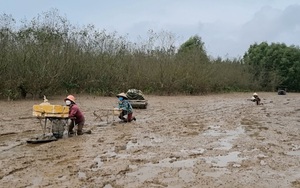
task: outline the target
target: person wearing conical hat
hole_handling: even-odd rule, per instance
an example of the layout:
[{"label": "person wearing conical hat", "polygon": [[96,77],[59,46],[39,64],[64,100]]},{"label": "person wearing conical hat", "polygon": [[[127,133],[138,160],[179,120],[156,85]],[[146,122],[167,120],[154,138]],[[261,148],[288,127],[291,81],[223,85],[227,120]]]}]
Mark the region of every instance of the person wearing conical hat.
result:
[{"label": "person wearing conical hat", "polygon": [[83,133],[83,131],[82,130],[85,122],[85,118],[83,114],[75,102],[75,97],[72,95],[68,95],[64,100],[67,106],[69,106],[69,117],[71,120],[68,127],[68,131],[70,135],[74,134],[73,127],[74,129],[74,125],[77,125],[77,135],[82,135]]},{"label": "person wearing conical hat", "polygon": [[[136,121],[136,119],[133,115],[133,109],[129,101],[128,102],[128,98],[126,94],[125,93],[121,93],[117,95],[118,100],[119,98],[118,108],[122,110],[119,116],[120,119],[124,122],[131,122],[132,120]],[[127,115],[127,118],[124,117]]]}]

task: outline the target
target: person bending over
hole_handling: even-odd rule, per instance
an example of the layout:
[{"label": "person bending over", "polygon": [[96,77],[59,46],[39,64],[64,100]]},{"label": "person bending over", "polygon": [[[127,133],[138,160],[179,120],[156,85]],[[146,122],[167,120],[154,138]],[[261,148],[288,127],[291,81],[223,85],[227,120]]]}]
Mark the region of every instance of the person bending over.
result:
[{"label": "person bending over", "polygon": [[[133,109],[129,101],[128,100],[127,95],[125,93],[121,93],[117,95],[118,100],[119,98],[118,108],[122,110],[119,116],[120,119],[124,122],[131,122],[132,120],[136,121],[136,119],[133,115]],[[127,118],[124,117],[127,115]]]},{"label": "person bending over", "polygon": [[68,129],[68,131],[70,135],[74,134],[74,133],[73,129],[76,124],[77,126],[77,135],[82,135],[83,133],[83,131],[82,130],[85,122],[85,118],[83,114],[75,102],[75,97],[72,95],[68,95],[64,100],[67,106],[69,106],[69,117],[71,121],[69,124]]}]

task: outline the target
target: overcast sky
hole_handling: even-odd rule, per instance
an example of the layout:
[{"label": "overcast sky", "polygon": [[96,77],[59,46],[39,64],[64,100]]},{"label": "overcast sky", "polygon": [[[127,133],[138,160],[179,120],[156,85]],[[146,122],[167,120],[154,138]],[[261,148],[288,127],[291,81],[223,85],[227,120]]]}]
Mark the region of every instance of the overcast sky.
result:
[{"label": "overcast sky", "polygon": [[197,34],[201,37],[205,45],[208,54],[214,57],[218,56],[231,58],[234,57],[242,57],[251,44],[258,43],[265,41],[269,43],[273,42],[299,46],[300,44],[300,0],[0,0],[0,13],[10,15],[18,21],[25,19],[30,20],[40,14],[52,10],[53,8],[58,9],[60,15],[65,16],[72,24],[82,26],[80,25],[94,24],[97,29],[101,30],[105,29],[110,32],[116,31],[120,35],[128,35],[132,39],[146,36],[148,30],[151,29],[158,33],[162,31],[167,31],[172,33],[178,37],[178,42],[183,43],[190,37]]}]

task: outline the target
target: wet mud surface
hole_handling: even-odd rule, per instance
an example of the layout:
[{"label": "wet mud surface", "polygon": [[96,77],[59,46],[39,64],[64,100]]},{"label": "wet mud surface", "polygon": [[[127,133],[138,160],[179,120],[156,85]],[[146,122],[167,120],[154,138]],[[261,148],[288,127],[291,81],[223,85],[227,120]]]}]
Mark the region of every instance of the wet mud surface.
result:
[{"label": "wet mud surface", "polygon": [[[39,121],[32,117],[32,106],[41,102],[37,100],[11,101],[0,101],[1,116],[0,121],[0,187],[103,187],[107,188],[158,187],[170,187],[174,188],[191,187],[245,187],[300,187],[300,94],[289,93],[281,96],[276,93],[258,93],[265,105],[257,106],[247,99],[251,97],[252,93],[236,93],[204,96],[148,96],[149,105],[147,109],[135,109],[134,113],[138,121],[127,123],[119,123],[118,118],[113,116],[104,109],[110,109],[116,106],[116,97],[77,96],[79,106],[86,116],[86,124],[85,129],[91,129],[93,133],[80,136],[66,137],[52,142],[40,144],[30,144],[26,142],[29,138],[42,134],[42,130]],[[50,104],[63,104],[62,97],[49,98]]]}]

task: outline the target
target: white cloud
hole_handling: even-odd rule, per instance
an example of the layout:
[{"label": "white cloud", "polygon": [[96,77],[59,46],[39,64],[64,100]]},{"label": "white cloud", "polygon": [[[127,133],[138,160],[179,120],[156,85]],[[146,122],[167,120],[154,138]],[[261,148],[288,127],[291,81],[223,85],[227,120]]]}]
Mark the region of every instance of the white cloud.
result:
[{"label": "white cloud", "polygon": [[108,0],[99,1],[95,0],[86,1],[80,0],[75,1],[71,0],[53,0],[49,1],[21,0],[0,0],[0,13],[12,14],[17,20],[26,17],[30,19],[40,13],[44,12],[53,8],[57,8],[61,14],[66,16],[72,23],[82,25],[93,24],[100,30],[115,31],[122,35],[129,34],[130,38],[146,35],[149,29],[153,29],[155,32],[166,31],[173,33],[179,37],[179,43],[183,43],[191,36],[197,34],[203,39],[209,55],[225,57],[223,56],[233,57],[242,56],[254,42],[281,42],[291,45],[291,44],[300,45],[299,31],[300,15],[300,9],[299,0],[200,0],[163,0],[144,0],[140,1],[132,0],[119,0],[114,1]]}]

